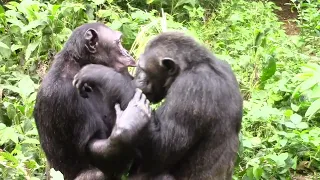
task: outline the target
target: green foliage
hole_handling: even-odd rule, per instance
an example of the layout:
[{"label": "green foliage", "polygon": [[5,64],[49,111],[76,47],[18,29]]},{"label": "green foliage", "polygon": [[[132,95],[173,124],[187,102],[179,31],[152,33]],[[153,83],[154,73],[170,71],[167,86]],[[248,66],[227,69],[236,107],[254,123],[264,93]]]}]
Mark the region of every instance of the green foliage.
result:
[{"label": "green foliage", "polygon": [[[184,1],[134,0],[130,1],[124,0],[115,1],[111,0],[70,0],[66,1],[58,0],[43,1],[39,0],[23,0],[18,2],[10,1],[5,8],[0,7],[0,167],[1,179],[44,179],[46,161],[39,144],[37,132],[32,114],[37,90],[42,77],[50,64],[53,56],[60,50],[74,28],[86,22],[95,21],[103,22],[113,29],[124,32],[124,45],[137,58],[149,40],[160,32],[174,29],[184,31],[194,37],[214,52],[219,57],[228,61],[236,73],[244,99],[244,112],[238,157],[234,178],[247,180],[262,179],[293,179],[301,175],[306,179],[319,179],[320,167],[320,67],[319,26],[320,18],[319,11],[320,1],[316,0],[291,3],[299,12],[297,21],[301,34],[288,36],[282,28],[283,24],[273,12],[279,8],[269,1],[256,1],[234,0],[216,1],[202,1],[194,0]],[[63,175],[51,168],[50,173],[53,179],[63,179]],[[218,8],[208,11],[212,6]]]}]

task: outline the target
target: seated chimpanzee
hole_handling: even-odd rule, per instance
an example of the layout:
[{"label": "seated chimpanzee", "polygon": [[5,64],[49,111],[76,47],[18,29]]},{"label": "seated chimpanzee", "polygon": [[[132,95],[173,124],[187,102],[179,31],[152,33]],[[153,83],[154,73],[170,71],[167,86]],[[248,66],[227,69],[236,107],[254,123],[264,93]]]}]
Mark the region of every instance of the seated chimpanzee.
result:
[{"label": "seated chimpanzee", "polygon": [[[237,80],[229,64],[216,58],[211,52],[190,37],[178,32],[167,32],[159,35],[149,42],[144,52],[139,59],[135,80],[136,84],[146,95],[151,102],[156,103],[166,99],[162,104],[153,114],[152,119],[141,137],[144,141],[138,145],[141,156],[136,162],[132,169],[131,179],[168,179],[227,180],[231,179],[239,143],[238,135],[241,127],[243,102]],[[88,66],[86,70],[75,78],[91,84],[104,84],[102,77],[90,74],[97,68]]]},{"label": "seated chimpanzee", "polygon": [[[148,122],[151,115],[151,110],[144,94],[140,90],[136,90],[126,67],[135,65],[134,60],[121,45],[121,33],[110,29],[101,23],[87,23],[75,29],[62,50],[57,54],[51,67],[42,82],[37,97],[34,112],[34,116],[39,134],[40,142],[51,167],[62,172],[66,180],[81,179],[119,179],[123,172],[128,168],[136,153],[133,146],[135,139],[139,137],[139,133]],[[72,83],[76,74],[83,67],[88,64],[100,64],[105,67],[104,71],[95,70],[93,74],[97,73],[105,77],[103,93],[97,88],[84,84],[81,96]],[[80,97],[88,95],[85,91],[93,91],[88,99]],[[117,116],[115,108],[116,103],[120,104]],[[121,115],[120,107],[125,110]],[[81,82],[73,82],[76,84]]]}]

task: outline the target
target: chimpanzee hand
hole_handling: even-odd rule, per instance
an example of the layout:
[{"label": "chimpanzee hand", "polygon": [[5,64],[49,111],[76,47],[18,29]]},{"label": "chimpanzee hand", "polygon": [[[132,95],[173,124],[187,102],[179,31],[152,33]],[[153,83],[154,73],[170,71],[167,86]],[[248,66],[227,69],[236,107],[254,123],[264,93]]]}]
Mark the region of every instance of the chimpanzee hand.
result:
[{"label": "chimpanzee hand", "polygon": [[133,98],[129,103],[127,107],[124,111],[121,110],[119,105],[116,105],[115,107],[117,115],[117,119],[110,138],[118,140],[124,143],[130,144],[134,142],[134,141],[138,136],[138,135],[151,119],[151,107],[149,102],[146,98],[146,97],[142,92],[140,89],[136,89],[136,92]]},{"label": "chimpanzee hand", "polygon": [[113,69],[102,65],[94,64],[90,64],[85,66],[74,76],[73,84],[78,90],[80,94],[83,98],[88,98],[88,93],[93,91],[92,88],[96,86],[101,86],[105,77],[112,77],[112,75],[116,73]]}]

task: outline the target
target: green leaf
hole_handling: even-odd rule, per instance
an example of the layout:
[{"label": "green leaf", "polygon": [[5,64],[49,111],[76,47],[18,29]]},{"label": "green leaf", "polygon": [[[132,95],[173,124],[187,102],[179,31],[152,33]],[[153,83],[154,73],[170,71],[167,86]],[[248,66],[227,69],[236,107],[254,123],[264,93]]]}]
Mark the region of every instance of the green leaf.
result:
[{"label": "green leaf", "polygon": [[32,81],[28,75],[26,75],[17,83],[19,84],[17,84],[20,91],[20,96],[24,98],[28,97],[31,93],[35,91],[35,85],[33,81]]},{"label": "green leaf", "polygon": [[2,87],[3,89],[7,89],[12,91],[16,93],[20,93],[20,92],[19,88],[11,85],[3,85]]},{"label": "green leaf", "polygon": [[309,89],[315,85],[319,82],[319,77],[314,76],[301,83],[300,88],[300,92],[303,92]]},{"label": "green leaf", "polygon": [[194,1],[196,0],[179,0],[175,6],[174,9],[180,6],[185,4],[189,4],[193,7],[195,7],[196,2]]},{"label": "green leaf", "polygon": [[263,67],[262,75],[260,79],[261,82],[265,81],[269,79],[275,74],[276,70],[276,60],[274,56],[274,55],[270,56],[269,56],[267,60],[268,61],[267,65]]},{"label": "green leaf", "polygon": [[306,129],[310,126],[305,122],[301,122],[295,126],[298,128],[301,129]]},{"label": "green leaf", "polygon": [[302,117],[301,116],[297,114],[293,114],[290,118],[291,122],[295,123],[293,124],[298,124],[302,121]]},{"label": "green leaf", "polygon": [[295,124],[291,122],[285,122],[285,126],[289,128],[294,128],[292,129],[296,128]]},{"label": "green leaf", "polygon": [[13,120],[16,114],[16,112],[15,107],[11,104],[9,104],[7,108],[7,115],[9,119]]},{"label": "green leaf", "polygon": [[110,28],[116,30],[120,29],[121,25],[122,27],[122,22],[115,20],[115,22],[114,20],[110,26]]},{"label": "green leaf", "polygon": [[299,110],[299,106],[295,105],[296,104],[291,103],[291,109],[296,112]]},{"label": "green leaf", "polygon": [[147,0],[146,3],[148,4],[150,4],[155,1],[153,0]]},{"label": "green leaf", "polygon": [[285,161],[288,157],[288,153],[283,153],[279,155],[272,154],[274,155],[269,155],[268,157],[274,161],[275,161],[278,167],[282,167],[285,166],[286,162],[285,164]]},{"label": "green leaf", "polygon": [[7,45],[2,42],[0,42],[0,46],[1,48],[10,49]]},{"label": "green leaf", "polygon": [[8,127],[3,130],[1,130],[0,135],[0,145],[2,145],[4,143],[8,142],[8,140],[12,140],[13,142],[18,143],[18,135],[12,127]]},{"label": "green leaf", "polygon": [[38,133],[38,132],[36,128],[35,128],[31,130],[26,133],[26,135],[36,135],[37,137]]},{"label": "green leaf", "polygon": [[50,176],[52,177],[51,180],[64,180],[64,178],[63,174],[59,171],[55,171],[55,169],[51,168],[50,171]]},{"label": "green leaf", "polygon": [[305,116],[307,116],[309,120],[320,108],[320,98],[315,101],[313,102],[312,103],[308,109],[305,114]]},{"label": "green leaf", "polygon": [[263,169],[258,166],[254,166],[253,169],[253,174],[256,180],[257,179],[261,179],[262,173],[263,173]]},{"label": "green leaf", "polygon": [[39,140],[30,138],[29,138],[25,140],[21,143],[24,144],[40,144]]},{"label": "green leaf", "polygon": [[2,123],[0,123],[0,130],[2,130],[6,128],[6,125]]},{"label": "green leaf", "polygon": [[25,59],[28,60],[29,60],[30,57],[32,52],[36,49],[40,42],[41,41],[35,41],[37,42],[30,43],[27,48],[26,50]]},{"label": "green leaf", "polygon": [[11,47],[11,51],[13,52],[17,50],[17,49],[21,49],[25,47],[22,45],[17,45],[13,44]]},{"label": "green leaf", "polygon": [[95,5],[99,5],[104,4],[105,0],[95,0],[93,1]]},{"label": "green leaf", "polygon": [[21,29],[21,33],[23,34],[28,31],[33,29],[41,25],[44,25],[45,24],[43,20],[36,20],[31,22],[26,26],[25,26]]},{"label": "green leaf", "polygon": [[317,83],[316,87],[313,88],[311,93],[310,98],[320,98],[320,85],[318,84]]},{"label": "green leaf", "polygon": [[282,147],[283,147],[287,144],[288,140],[286,139],[281,139],[279,142],[279,143],[281,146]]}]

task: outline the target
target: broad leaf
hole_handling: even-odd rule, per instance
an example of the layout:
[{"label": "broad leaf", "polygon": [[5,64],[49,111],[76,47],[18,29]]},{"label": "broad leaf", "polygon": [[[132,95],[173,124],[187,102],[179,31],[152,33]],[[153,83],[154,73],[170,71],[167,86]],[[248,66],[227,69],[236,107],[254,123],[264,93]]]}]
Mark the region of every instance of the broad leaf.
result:
[{"label": "broad leaf", "polygon": [[265,81],[272,77],[275,74],[276,70],[276,60],[274,56],[272,55],[273,56],[269,56],[267,60],[268,61],[267,65],[263,67],[262,75],[260,79],[261,82]]},{"label": "broad leaf", "polygon": [[27,48],[26,50],[25,59],[28,60],[29,60],[30,57],[32,52],[36,49],[40,42],[39,41],[35,41],[37,42],[30,43]]},{"label": "broad leaf", "polygon": [[0,42],[0,47],[3,48],[10,50],[10,49],[7,45],[2,42]]},{"label": "broad leaf", "polygon": [[320,98],[315,101],[313,102],[312,103],[306,112],[305,115],[306,116],[308,117],[309,116],[308,120],[309,119],[320,109]]}]

